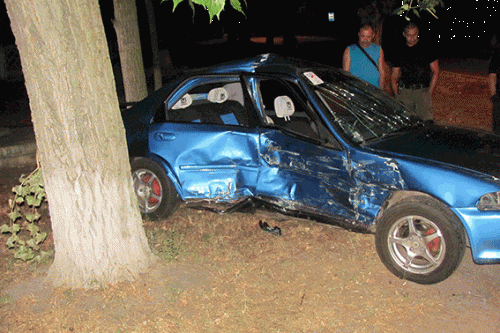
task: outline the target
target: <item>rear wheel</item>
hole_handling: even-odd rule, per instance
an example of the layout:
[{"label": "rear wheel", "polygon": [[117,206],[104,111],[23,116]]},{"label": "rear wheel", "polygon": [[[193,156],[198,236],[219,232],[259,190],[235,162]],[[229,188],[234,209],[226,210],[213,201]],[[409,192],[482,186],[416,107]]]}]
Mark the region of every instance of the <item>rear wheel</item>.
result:
[{"label": "rear wheel", "polygon": [[139,207],[143,216],[156,220],[156,219],[165,218],[171,215],[177,208],[180,200],[175,188],[163,169],[156,163],[146,159],[140,158],[131,162],[134,190],[139,202]]},{"label": "rear wheel", "polygon": [[432,284],[442,281],[451,275],[459,265],[463,257],[465,249],[465,235],[463,227],[460,221],[445,205],[431,198],[420,196],[397,203],[384,212],[377,226],[376,237],[376,247],[380,258],[387,268],[398,277],[422,284]]}]

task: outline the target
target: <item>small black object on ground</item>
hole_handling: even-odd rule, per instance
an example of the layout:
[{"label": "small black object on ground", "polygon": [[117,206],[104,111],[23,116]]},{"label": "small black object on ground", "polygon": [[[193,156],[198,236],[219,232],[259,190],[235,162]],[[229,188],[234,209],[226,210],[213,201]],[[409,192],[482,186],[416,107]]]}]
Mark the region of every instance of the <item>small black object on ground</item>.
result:
[{"label": "small black object on ground", "polygon": [[261,229],[276,236],[281,236],[282,234],[282,232],[280,228],[276,226],[273,228],[270,227],[267,222],[259,221],[259,225]]}]

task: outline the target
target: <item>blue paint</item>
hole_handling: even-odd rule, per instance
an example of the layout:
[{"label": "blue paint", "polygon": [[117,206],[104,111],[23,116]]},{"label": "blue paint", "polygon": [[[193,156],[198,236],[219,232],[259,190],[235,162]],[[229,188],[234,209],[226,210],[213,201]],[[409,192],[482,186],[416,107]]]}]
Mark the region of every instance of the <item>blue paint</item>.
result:
[{"label": "blue paint", "polygon": [[[341,220],[353,227],[373,230],[379,213],[391,196],[402,191],[427,195],[447,205],[462,222],[471,242],[473,257],[477,263],[500,262],[500,211],[479,211],[475,206],[482,195],[500,190],[500,138],[488,133],[424,123],[387,94],[339,70],[294,59],[284,58],[269,54],[236,61],[185,75],[175,80],[123,114],[131,157],[140,156],[151,158],[164,168],[183,201],[216,204],[238,205],[249,200],[258,200],[286,212],[322,217],[328,221]],[[287,95],[287,117],[282,117],[274,108],[273,99]],[[174,105],[188,93],[193,103],[174,110]],[[218,89],[223,92],[221,101],[210,99],[211,89]]]}]

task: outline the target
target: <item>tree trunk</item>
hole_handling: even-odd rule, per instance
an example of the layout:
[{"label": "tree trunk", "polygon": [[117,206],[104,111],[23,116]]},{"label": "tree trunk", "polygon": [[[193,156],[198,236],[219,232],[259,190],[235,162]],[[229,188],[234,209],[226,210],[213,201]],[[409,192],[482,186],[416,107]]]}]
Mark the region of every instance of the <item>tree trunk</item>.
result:
[{"label": "tree trunk", "polygon": [[125,98],[126,102],[133,102],[140,101],[146,97],[148,93],[143,60],[141,46],[139,31],[136,2],[135,0],[113,0],[115,17],[114,26],[117,37],[120,61],[125,93]]},{"label": "tree trunk", "polygon": [[154,8],[151,0],[145,0],[146,9],[147,11],[150,34],[152,53],[153,62],[154,78],[154,89],[157,90],[162,87],[162,77],[158,41]]},{"label": "tree trunk", "polygon": [[55,285],[73,288],[102,286],[136,278],[150,266],[154,259],[148,246],[136,200],[133,190],[124,129],[120,114],[115,85],[99,7],[97,0],[62,1],[43,0],[5,0],[13,31],[19,51],[29,98],[39,157],[48,200],[55,246],[55,258],[47,276]]}]

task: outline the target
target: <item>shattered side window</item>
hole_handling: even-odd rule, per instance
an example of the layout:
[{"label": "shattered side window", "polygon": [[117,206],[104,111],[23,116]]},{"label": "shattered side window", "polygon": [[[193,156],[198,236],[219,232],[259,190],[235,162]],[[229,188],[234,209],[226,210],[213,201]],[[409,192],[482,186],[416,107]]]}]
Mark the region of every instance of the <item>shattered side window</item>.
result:
[{"label": "shattered side window", "polygon": [[314,72],[308,72],[304,74],[320,99],[333,117],[335,124],[340,128],[344,135],[354,142],[359,143],[379,138],[415,124],[422,121],[414,115],[400,103],[382,91],[362,81],[339,72],[320,69]]},{"label": "shattered side window", "polygon": [[240,82],[232,80],[231,82],[226,81],[205,83],[197,86],[184,93],[174,104],[171,108],[166,110],[166,121],[173,122],[207,124],[220,125],[249,126],[249,109],[246,108],[242,86]]}]

